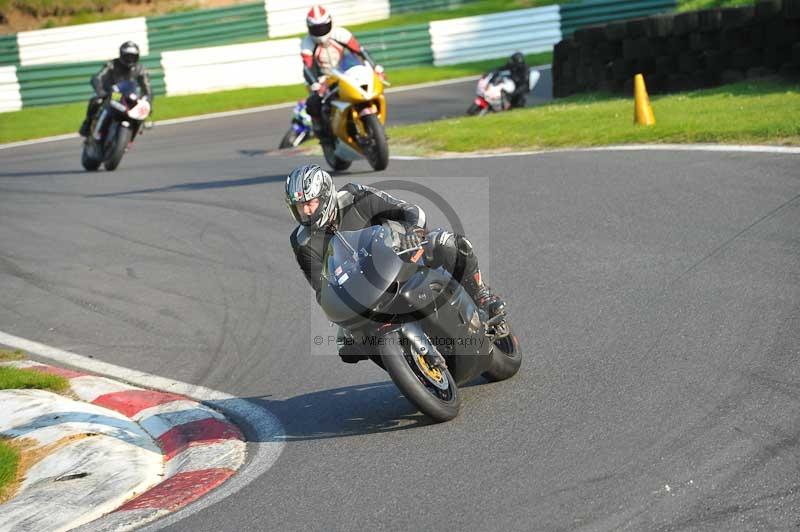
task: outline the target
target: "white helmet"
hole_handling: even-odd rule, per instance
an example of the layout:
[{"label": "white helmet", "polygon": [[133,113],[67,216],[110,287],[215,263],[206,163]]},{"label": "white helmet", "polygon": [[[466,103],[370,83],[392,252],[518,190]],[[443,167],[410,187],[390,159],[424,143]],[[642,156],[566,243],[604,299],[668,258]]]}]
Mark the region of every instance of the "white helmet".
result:
[{"label": "white helmet", "polygon": [[[330,174],[314,163],[295,168],[287,177],[285,187],[285,201],[295,221],[301,225],[322,228],[329,224],[336,217],[336,191]],[[319,204],[317,208],[311,215],[307,215],[298,208],[298,204],[307,202],[319,198]]]},{"label": "white helmet", "polygon": [[330,14],[322,5],[313,5],[308,13],[306,20],[309,34],[315,43],[322,44],[328,40],[332,30],[332,19]]}]

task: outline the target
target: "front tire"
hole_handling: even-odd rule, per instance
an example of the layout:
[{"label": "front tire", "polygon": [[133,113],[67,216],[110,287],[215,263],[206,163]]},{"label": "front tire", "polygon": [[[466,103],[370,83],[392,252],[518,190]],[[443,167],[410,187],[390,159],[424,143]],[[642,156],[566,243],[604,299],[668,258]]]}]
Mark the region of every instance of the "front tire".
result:
[{"label": "front tire", "polygon": [[284,136],[279,146],[279,149],[285,149],[295,147],[295,141],[297,137],[297,134],[293,127],[291,127]]},{"label": "front tire", "polygon": [[518,371],[521,365],[522,359],[522,355],[518,339],[511,331],[508,335],[495,341],[493,348],[492,357],[489,368],[484,374],[487,379],[494,382],[505,380],[514,376]]},{"label": "front tire", "polygon": [[342,159],[335,155],[335,150],[334,145],[326,143],[322,144],[324,157],[329,166],[335,171],[342,171],[347,169],[352,165],[352,161]]},{"label": "front tire", "polygon": [[375,171],[381,171],[387,168],[389,161],[389,153],[388,142],[383,125],[375,114],[364,116],[363,122],[373,144],[366,153],[368,162]]},{"label": "front tire", "polygon": [[451,374],[446,368],[437,370],[441,377],[440,383],[447,388],[442,389],[433,385],[432,380],[426,377],[415,362],[414,357],[418,355],[413,352],[408,342],[401,342],[401,335],[396,332],[386,336],[379,349],[384,368],[389,374],[393,381],[409,401],[413,404],[423,413],[437,422],[449,421],[458,415],[460,406],[460,400],[457,386]]},{"label": "front tire", "polygon": [[478,114],[481,110],[482,108],[477,104],[473,102],[468,108],[466,112],[467,116],[474,116]]},{"label": "front tire", "polygon": [[120,125],[117,130],[116,138],[111,148],[109,158],[103,163],[106,170],[111,171],[115,170],[120,163],[127,147],[131,139],[131,130],[128,128]]}]

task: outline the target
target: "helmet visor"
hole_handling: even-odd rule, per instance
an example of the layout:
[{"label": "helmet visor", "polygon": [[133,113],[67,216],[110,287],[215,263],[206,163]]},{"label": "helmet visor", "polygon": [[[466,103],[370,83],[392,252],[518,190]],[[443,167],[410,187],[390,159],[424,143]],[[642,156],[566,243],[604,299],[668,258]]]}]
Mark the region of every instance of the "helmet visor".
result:
[{"label": "helmet visor", "polygon": [[314,24],[308,26],[309,32],[310,35],[316,37],[322,37],[330,33],[332,26],[332,22],[331,21],[321,24]]},{"label": "helmet visor", "polygon": [[120,57],[122,63],[126,66],[130,67],[134,65],[138,62],[139,55],[134,53],[123,53]]},{"label": "helmet visor", "polygon": [[322,213],[320,198],[315,198],[304,202],[300,201],[292,204],[290,207],[295,218],[301,225],[312,225],[319,219]]}]

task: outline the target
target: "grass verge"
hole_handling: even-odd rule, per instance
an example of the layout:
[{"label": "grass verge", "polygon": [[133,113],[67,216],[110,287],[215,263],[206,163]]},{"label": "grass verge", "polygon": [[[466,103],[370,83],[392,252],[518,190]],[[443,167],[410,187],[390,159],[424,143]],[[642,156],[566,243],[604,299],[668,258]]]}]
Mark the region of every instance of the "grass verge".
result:
[{"label": "grass verge", "polygon": [[15,479],[20,456],[19,451],[2,440],[0,440],[0,501],[4,500],[7,490]]},{"label": "grass verge", "polygon": [[755,4],[758,0],[678,0],[677,5],[677,11],[681,12],[712,8],[727,7],[736,7]]},{"label": "grass verge", "polygon": [[[303,85],[243,89],[185,96],[164,96],[156,98],[153,119],[158,120],[190,116],[207,113],[235,110],[272,104],[289,102],[305,97],[306,91]],[[26,108],[19,111],[0,114],[0,143],[11,142],[67,133],[76,132],[85,114],[86,104],[82,102],[69,104]],[[502,60],[494,60],[473,62],[441,67],[425,66],[406,68],[387,71],[387,75],[393,86],[399,86],[441,80],[482,73],[500,64]],[[527,56],[528,64],[534,65],[549,63],[552,57],[551,51]],[[287,127],[289,118],[287,111]]]},{"label": "grass verge", "polygon": [[25,358],[25,356],[23,352],[19,350],[14,350],[0,349],[0,361],[12,361],[21,360]]},{"label": "grass verge", "polygon": [[69,389],[69,385],[67,379],[59,376],[42,373],[34,370],[23,369],[11,367],[0,367],[0,390],[21,389],[36,389],[49,390],[55,392],[63,392]]},{"label": "grass verge", "polygon": [[487,151],[592,146],[634,143],[746,143],[800,145],[800,84],[770,79],[734,84],[712,89],[658,97],[651,99],[657,122],[653,127],[638,127],[633,125],[633,99],[599,94],[568,98],[545,106],[489,116],[452,119],[415,125],[392,127],[388,133],[392,139],[394,153],[422,153]]}]

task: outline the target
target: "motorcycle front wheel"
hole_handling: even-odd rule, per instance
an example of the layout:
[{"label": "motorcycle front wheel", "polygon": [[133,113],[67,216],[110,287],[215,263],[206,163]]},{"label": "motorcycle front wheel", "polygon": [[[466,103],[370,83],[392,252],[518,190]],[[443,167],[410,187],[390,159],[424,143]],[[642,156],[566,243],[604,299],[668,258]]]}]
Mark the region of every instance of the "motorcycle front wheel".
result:
[{"label": "motorcycle front wheel", "polygon": [[416,406],[421,412],[437,422],[449,421],[459,415],[460,399],[457,386],[448,369],[432,368],[425,363],[424,358],[411,347],[409,342],[401,342],[400,334],[396,332],[384,337],[385,341],[381,343],[379,350],[384,367],[396,385],[410,402]]},{"label": "motorcycle front wheel", "polygon": [[388,141],[386,137],[385,130],[377,115],[374,114],[363,117],[363,122],[372,142],[366,153],[368,162],[375,171],[380,171],[387,168],[389,160],[389,154]]},{"label": "motorcycle front wheel", "polygon": [[111,171],[115,170],[119,165],[127,147],[131,139],[131,130],[127,127],[120,125],[117,129],[116,136],[111,147],[110,154],[104,163],[105,170]]}]

